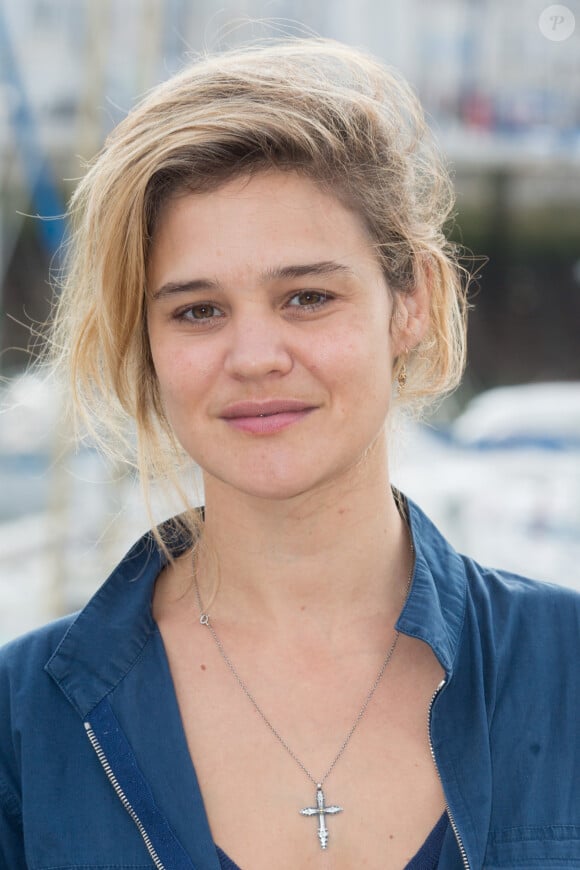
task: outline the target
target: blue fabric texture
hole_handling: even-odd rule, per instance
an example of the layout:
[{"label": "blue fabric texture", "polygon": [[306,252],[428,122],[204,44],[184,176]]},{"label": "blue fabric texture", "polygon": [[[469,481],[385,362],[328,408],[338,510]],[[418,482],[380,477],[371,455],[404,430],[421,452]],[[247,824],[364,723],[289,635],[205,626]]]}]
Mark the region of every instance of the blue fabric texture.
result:
[{"label": "blue fabric texture", "polygon": [[169,825],[167,820],[157,807],[149,786],[138,766],[135,756],[127,739],[116,718],[106,697],[91,712],[90,721],[84,725],[98,735],[98,745],[107,761],[114,760],[114,776],[118,788],[126,799],[130,814],[135,814],[140,823],[139,829],[144,841],[150,850],[150,854],[172,870],[194,870],[194,867]]},{"label": "blue fabric texture", "polygon": [[[119,729],[107,749],[107,763],[113,776],[125,783],[128,770],[140,822],[155,848],[163,849],[165,836],[196,870],[221,870],[194,767],[190,757],[163,643],[151,612],[152,589],[165,560],[150,533],[137,543],[83,610],[10,643],[0,651],[0,870],[97,870],[149,870],[153,865],[141,828],[120,801],[86,733],[84,722],[91,722],[97,739],[106,743],[107,724],[97,712],[110,708]],[[428,732],[452,823],[444,830],[439,866],[448,870],[486,868],[580,869],[580,594],[486,568],[455,552],[416,505],[409,503],[410,526],[417,557],[410,592],[397,624],[399,631],[428,643],[445,671],[445,683],[433,702]],[[176,541],[176,553],[191,542]]]},{"label": "blue fabric texture", "polygon": [[221,870],[241,870],[237,864],[218,846],[215,847],[217,852]]},{"label": "blue fabric texture", "polygon": [[442,848],[444,837],[449,825],[447,814],[445,812],[430,834],[421,848],[406,866],[405,870],[436,870],[439,865],[439,860]]}]

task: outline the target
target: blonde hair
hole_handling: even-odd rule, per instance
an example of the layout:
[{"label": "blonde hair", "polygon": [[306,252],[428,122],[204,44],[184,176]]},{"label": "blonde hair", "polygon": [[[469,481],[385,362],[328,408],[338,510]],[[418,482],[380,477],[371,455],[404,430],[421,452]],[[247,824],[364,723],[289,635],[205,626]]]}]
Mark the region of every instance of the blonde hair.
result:
[{"label": "blonde hair", "polygon": [[[296,171],[321,184],[363,217],[392,294],[412,293],[418,280],[429,280],[431,295],[430,328],[425,338],[406,359],[407,381],[402,401],[414,408],[453,389],[459,381],[465,360],[465,273],[443,231],[455,202],[450,179],[415,96],[400,76],[363,52],[328,40],[308,38],[278,41],[203,58],[151,91],[113,131],[73,196],[71,210],[72,229],[66,272],[56,312],[53,335],[58,365],[68,371],[72,404],[103,447],[129,446],[135,453],[144,482],[151,476],[177,481],[176,469],[183,456],[164,415],[146,331],[146,266],[154,231],[168,197],[179,191],[209,191],[233,177],[266,169]],[[395,361],[394,379],[403,360]]]}]

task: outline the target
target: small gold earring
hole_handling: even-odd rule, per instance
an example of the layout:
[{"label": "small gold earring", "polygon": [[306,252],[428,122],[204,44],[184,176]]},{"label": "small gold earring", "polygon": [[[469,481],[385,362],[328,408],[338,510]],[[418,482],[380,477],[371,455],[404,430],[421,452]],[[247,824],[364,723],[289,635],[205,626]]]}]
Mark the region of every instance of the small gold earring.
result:
[{"label": "small gold earring", "polygon": [[404,359],[397,376],[398,389],[399,395],[403,392],[406,386],[407,382],[407,369],[405,360],[408,354],[408,350],[405,346],[404,353]]},{"label": "small gold earring", "polygon": [[397,376],[398,390],[400,395],[404,391],[407,381],[407,374],[406,365],[404,362],[401,367]]}]

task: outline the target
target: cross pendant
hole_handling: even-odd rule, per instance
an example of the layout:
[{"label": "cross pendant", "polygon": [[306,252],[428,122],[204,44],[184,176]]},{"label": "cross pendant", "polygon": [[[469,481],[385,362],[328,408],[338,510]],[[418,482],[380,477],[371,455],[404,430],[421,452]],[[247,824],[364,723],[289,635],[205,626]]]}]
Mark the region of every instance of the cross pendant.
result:
[{"label": "cross pendant", "polygon": [[299,811],[302,815],[309,816],[318,815],[318,836],[322,850],[327,848],[329,836],[325,820],[325,814],[335,814],[340,812],[344,809],[339,806],[326,806],[324,794],[322,790],[322,783],[317,783],[316,806],[305,808]]}]

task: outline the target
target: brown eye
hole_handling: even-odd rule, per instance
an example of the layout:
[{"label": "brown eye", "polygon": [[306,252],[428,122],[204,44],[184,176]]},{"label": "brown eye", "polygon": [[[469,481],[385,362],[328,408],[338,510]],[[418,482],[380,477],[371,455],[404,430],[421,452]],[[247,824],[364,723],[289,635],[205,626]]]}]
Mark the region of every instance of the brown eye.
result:
[{"label": "brown eye", "polygon": [[191,307],[189,311],[193,319],[199,320],[211,318],[217,310],[214,306],[204,304]]},{"label": "brown eye", "polygon": [[299,297],[302,305],[307,305],[318,304],[324,298],[322,294],[315,292],[303,292]]},{"label": "brown eye", "polygon": [[204,323],[208,326],[218,322],[224,315],[221,309],[210,303],[200,303],[178,310],[173,316],[177,321],[192,324],[197,324],[201,325]]},{"label": "brown eye", "polygon": [[302,291],[297,293],[290,299],[289,304],[291,307],[304,308],[315,308],[323,305],[328,299],[327,294],[320,291]]}]

